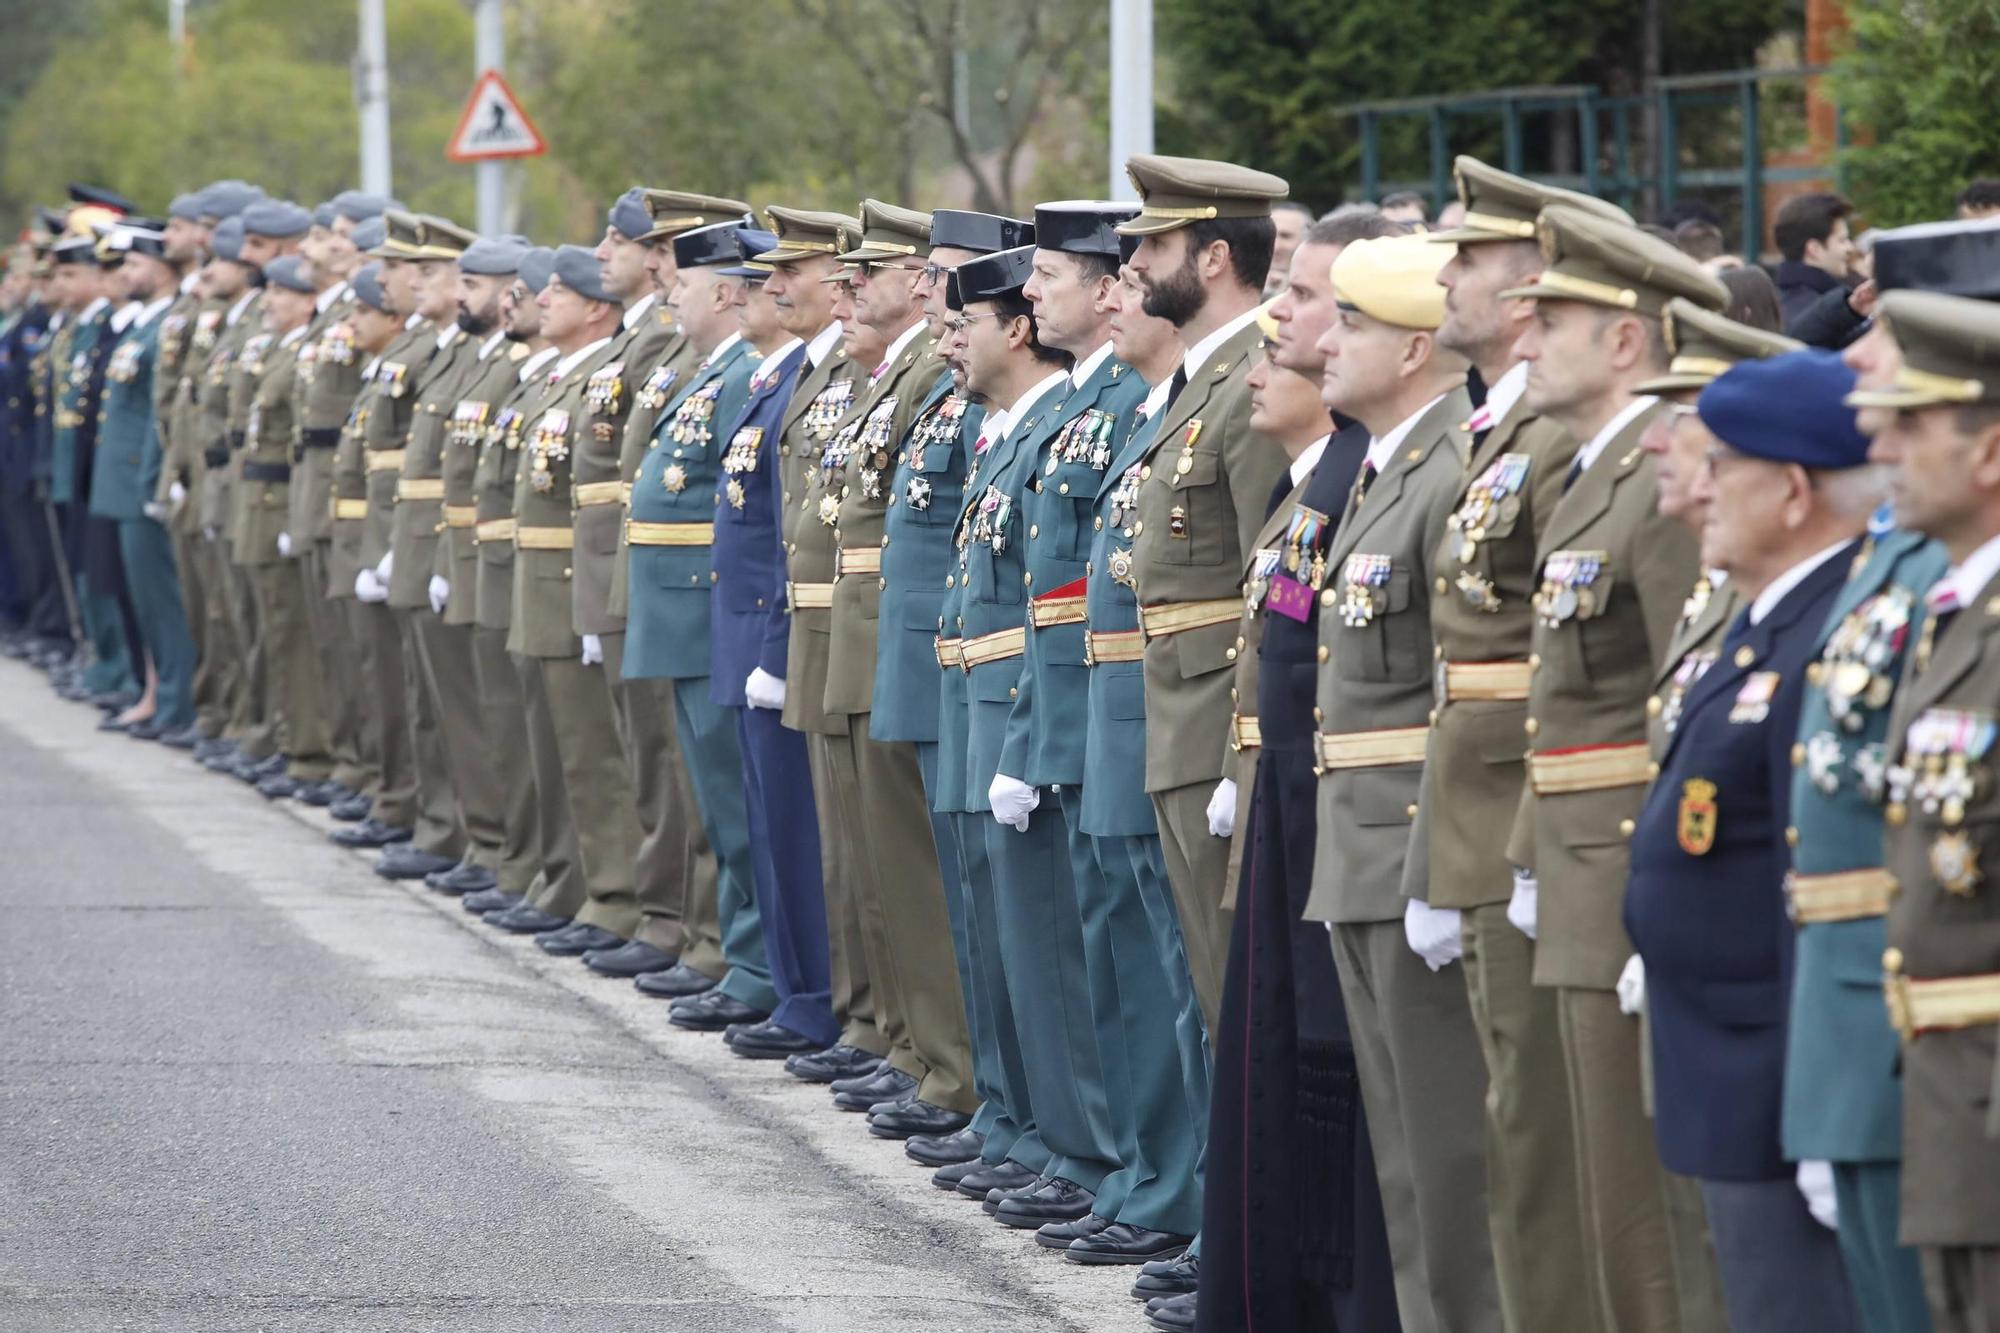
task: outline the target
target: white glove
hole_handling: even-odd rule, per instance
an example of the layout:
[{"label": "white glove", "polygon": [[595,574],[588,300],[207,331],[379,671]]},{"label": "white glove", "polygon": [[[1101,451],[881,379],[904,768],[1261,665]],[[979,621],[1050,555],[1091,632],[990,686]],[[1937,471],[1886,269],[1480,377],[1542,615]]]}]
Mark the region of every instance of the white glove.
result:
[{"label": "white glove", "polygon": [[1635,1016],[1643,1012],[1645,995],[1645,971],[1642,958],[1636,954],[1628,959],[1615,985],[1615,989],[1621,1013]]},{"label": "white glove", "polygon": [[203,525],[202,533],[204,540],[212,543],[219,540],[219,528],[215,525]]},{"label": "white glove", "polygon": [[169,498],[173,507],[177,509],[184,503],[187,497],[187,490],[183,484],[177,481],[169,484]]},{"label": "white glove", "polygon": [[143,514],[148,518],[158,522],[164,522],[169,515],[169,507],[157,501],[148,501],[142,507]]},{"label": "white glove", "polygon": [[429,600],[434,613],[442,615],[450,594],[450,585],[448,581],[434,574],[429,580],[428,589]]},{"label": "white glove", "polygon": [[355,592],[357,599],[364,603],[375,604],[386,602],[388,594],[386,587],[373,569],[363,568],[357,575],[355,583]]},{"label": "white glove", "polygon": [[1404,923],[1406,942],[1434,973],[1462,956],[1461,913],[1455,909],[1437,909],[1422,901],[1413,899],[1406,904]]},{"label": "white glove", "polygon": [[747,679],[744,687],[747,706],[771,710],[782,710],[786,699],[786,681],[759,668],[755,668]]},{"label": "white glove", "polygon": [[385,587],[391,579],[393,564],[393,551],[385,553],[375,569],[375,574]]},{"label": "white glove", "polygon": [[1830,1162],[1821,1160],[1799,1161],[1796,1171],[1796,1183],[1813,1218],[1826,1229],[1837,1229],[1838,1221],[1837,1201]]},{"label": "white glove", "polygon": [[1531,939],[1537,939],[1537,881],[1531,873],[1517,868],[1514,872],[1514,888],[1507,907],[1507,915],[1509,922]]},{"label": "white glove", "polygon": [[288,532],[281,532],[277,538],[277,547],[281,557],[289,559],[293,554],[293,544]]},{"label": "white glove", "polygon": [[587,634],[582,636],[582,644],[581,661],[583,665],[594,665],[603,663],[602,645],[599,636]]},{"label": "white glove", "polygon": [[1238,812],[1238,786],[1233,779],[1224,778],[1218,784],[1205,810],[1210,834],[1221,839],[1231,837],[1234,831]]},{"label": "white glove", "polygon": [[1024,832],[1028,829],[1031,814],[1039,805],[1039,791],[1006,774],[996,774],[989,787],[989,803],[996,821]]}]

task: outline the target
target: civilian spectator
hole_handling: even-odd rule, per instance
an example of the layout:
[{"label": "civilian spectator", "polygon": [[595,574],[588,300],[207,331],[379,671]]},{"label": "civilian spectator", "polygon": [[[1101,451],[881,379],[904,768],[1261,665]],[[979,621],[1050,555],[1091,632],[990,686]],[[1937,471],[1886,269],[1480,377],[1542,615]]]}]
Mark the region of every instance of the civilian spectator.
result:
[{"label": "civilian spectator", "polygon": [[1853,207],[1843,196],[1830,193],[1810,193],[1792,197],[1779,208],[1773,226],[1774,239],[1782,257],[1774,277],[1788,326],[1816,301],[1847,284],[1857,255],[1848,226]]}]

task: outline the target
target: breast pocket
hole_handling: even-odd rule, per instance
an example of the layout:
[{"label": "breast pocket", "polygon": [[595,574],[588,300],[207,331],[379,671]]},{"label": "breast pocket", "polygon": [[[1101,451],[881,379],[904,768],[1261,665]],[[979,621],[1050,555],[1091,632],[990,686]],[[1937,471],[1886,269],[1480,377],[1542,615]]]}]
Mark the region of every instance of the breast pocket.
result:
[{"label": "breast pocket", "polygon": [[1219,459],[1210,453],[1193,453],[1167,461],[1164,453],[1153,466],[1170,469],[1169,510],[1160,520],[1166,527],[1166,540],[1155,544],[1165,562],[1191,566],[1222,565],[1232,545],[1234,518],[1221,493]]},{"label": "breast pocket", "polygon": [[1330,650],[1340,678],[1368,682],[1404,681],[1426,673],[1430,635],[1428,617],[1412,612],[1412,574],[1407,568],[1392,569],[1378,593],[1378,607],[1363,624],[1347,624],[1341,619],[1345,590],[1330,580],[1328,586],[1335,595],[1334,605],[1322,608],[1322,617],[1331,617],[1339,629]]}]

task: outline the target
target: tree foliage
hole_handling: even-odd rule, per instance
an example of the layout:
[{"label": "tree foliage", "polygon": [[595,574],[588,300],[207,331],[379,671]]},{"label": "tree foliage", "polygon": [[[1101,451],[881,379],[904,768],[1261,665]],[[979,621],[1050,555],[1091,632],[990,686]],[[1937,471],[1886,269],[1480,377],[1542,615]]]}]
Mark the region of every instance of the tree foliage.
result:
[{"label": "tree foliage", "polygon": [[1836,63],[1833,88],[1858,138],[1843,157],[1852,190],[1873,224],[1894,225],[1951,216],[1955,193],[1973,176],[2000,176],[2000,122],[1993,114],[2000,101],[2000,5],[1993,0],[1851,0],[1851,47]]}]

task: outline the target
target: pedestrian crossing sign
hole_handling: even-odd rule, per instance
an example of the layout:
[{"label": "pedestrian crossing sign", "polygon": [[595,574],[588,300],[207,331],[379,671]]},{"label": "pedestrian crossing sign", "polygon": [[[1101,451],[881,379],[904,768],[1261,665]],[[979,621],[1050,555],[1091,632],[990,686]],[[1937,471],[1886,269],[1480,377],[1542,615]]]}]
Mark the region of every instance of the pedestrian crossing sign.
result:
[{"label": "pedestrian crossing sign", "polygon": [[537,156],[547,152],[547,144],[526,114],[513,90],[498,70],[489,69],[480,74],[447,148],[447,158],[455,163]]}]

